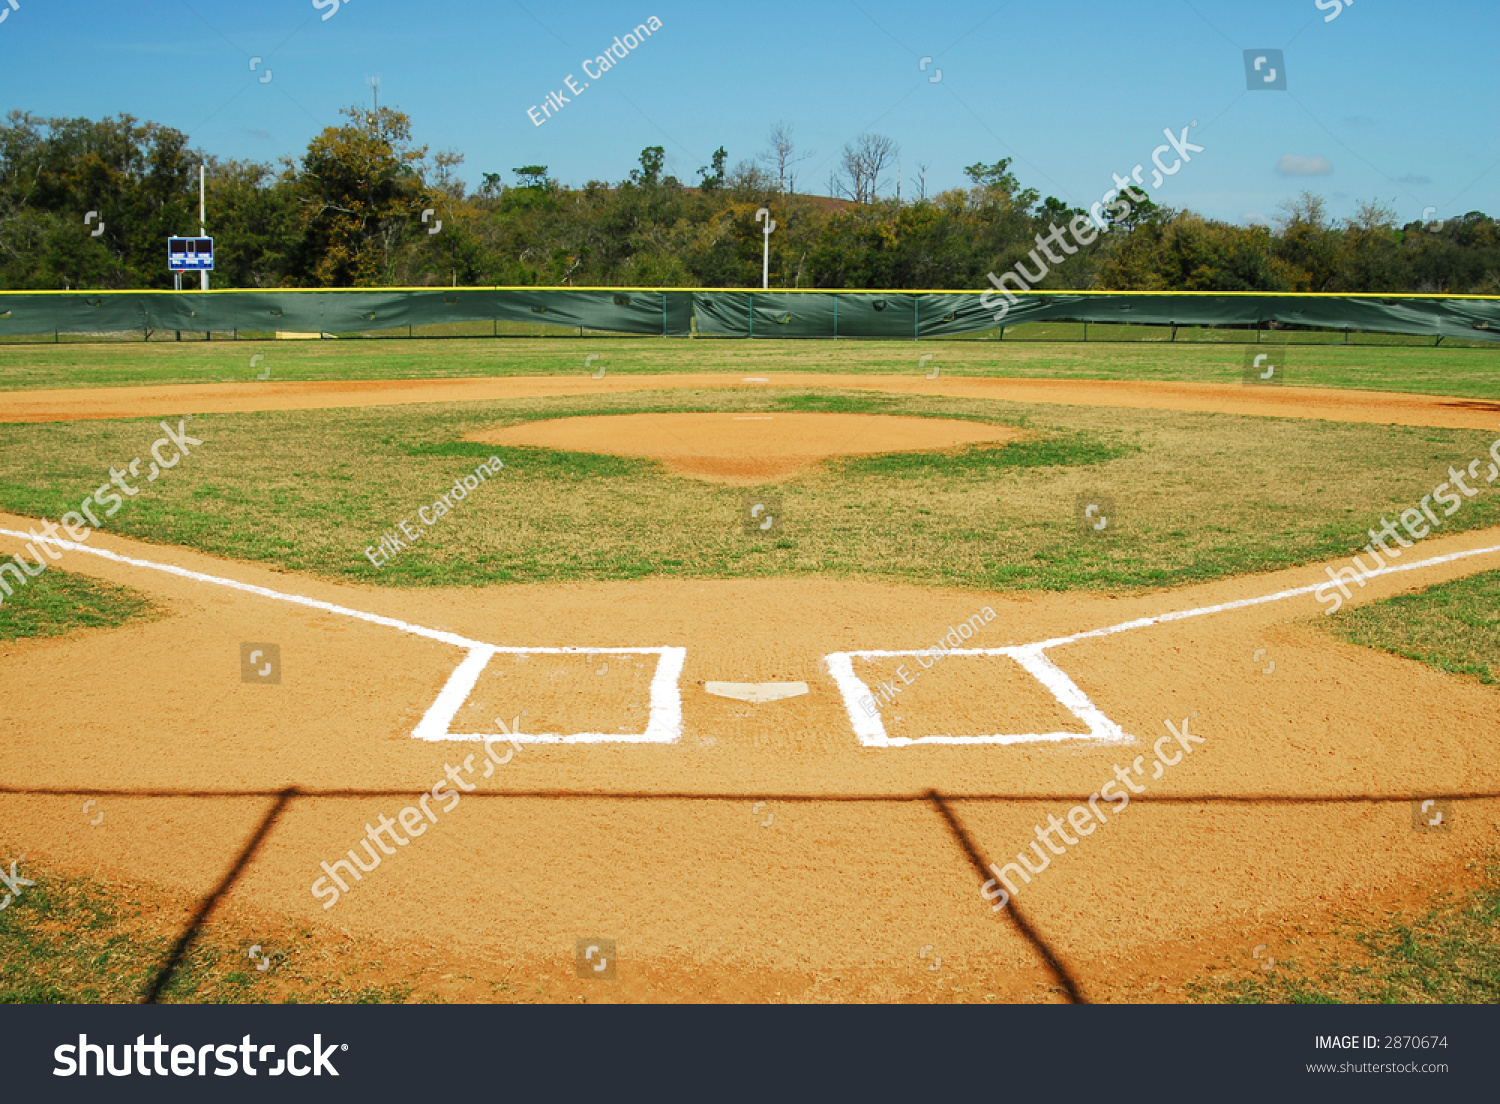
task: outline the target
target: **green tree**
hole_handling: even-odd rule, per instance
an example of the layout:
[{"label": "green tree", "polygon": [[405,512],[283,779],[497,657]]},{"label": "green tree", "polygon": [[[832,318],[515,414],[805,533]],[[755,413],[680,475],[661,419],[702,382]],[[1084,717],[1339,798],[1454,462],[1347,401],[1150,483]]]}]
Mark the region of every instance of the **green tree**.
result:
[{"label": "green tree", "polygon": [[1326,204],[1322,198],[1304,191],[1295,199],[1282,202],[1277,219],[1278,234],[1272,262],[1291,291],[1321,292],[1330,290],[1340,267],[1340,245],[1337,232],[1326,215]]},{"label": "green tree", "polygon": [[14,110],[0,129],[0,272],[9,287],[158,287],[170,285],[165,262],[166,238],[175,233],[196,233],[196,168],[202,156],[190,151],[182,132],[123,115],[94,122],[86,119],[43,119]]},{"label": "green tree", "polygon": [[420,214],[436,203],[422,176],[426,147],[412,146],[409,116],[389,108],[366,110],[357,106],[342,110],[350,123],[325,129],[311,141],[301,163],[293,169],[294,194],[301,212],[302,238],[295,260],[296,275],[316,286],[370,286],[390,282],[399,246],[421,226]]},{"label": "green tree", "polygon": [[700,188],[705,192],[712,192],[718,190],[724,186],[726,177],[726,168],[727,152],[721,145],[713,154],[710,167],[704,167],[699,170],[701,181]]}]

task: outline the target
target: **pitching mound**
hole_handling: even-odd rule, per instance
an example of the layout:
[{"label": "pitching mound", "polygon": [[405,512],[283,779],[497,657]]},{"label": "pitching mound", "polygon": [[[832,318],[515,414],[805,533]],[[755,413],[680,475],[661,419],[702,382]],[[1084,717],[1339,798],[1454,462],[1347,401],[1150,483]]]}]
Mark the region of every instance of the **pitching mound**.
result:
[{"label": "pitching mound", "polygon": [[675,473],[719,482],[752,483],[782,478],[830,457],[927,450],[979,443],[1004,444],[1025,436],[1024,432],[1010,427],[947,419],[871,415],[804,413],[780,414],[679,413],[583,417],[542,421],[476,434],[471,439],[495,445],[523,445],[657,459]]}]

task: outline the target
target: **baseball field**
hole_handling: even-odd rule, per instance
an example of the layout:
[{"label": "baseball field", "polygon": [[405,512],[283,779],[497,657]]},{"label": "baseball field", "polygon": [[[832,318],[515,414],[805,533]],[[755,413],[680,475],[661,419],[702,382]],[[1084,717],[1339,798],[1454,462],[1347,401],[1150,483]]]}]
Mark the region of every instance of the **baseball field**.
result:
[{"label": "baseball field", "polygon": [[0,599],[0,859],[10,880],[0,920],[0,996],[7,1000],[902,1001],[1004,1002],[1283,999],[1495,999],[1500,784],[1500,363],[1492,349],[1317,343],[1266,346],[1285,382],[1261,383],[1242,344],[1012,341],[832,342],[509,338],[0,345]]}]

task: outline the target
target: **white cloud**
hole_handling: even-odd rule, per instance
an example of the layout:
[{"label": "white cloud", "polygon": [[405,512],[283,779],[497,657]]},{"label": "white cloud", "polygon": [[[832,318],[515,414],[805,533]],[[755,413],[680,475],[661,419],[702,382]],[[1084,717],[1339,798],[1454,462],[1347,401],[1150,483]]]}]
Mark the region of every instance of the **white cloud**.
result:
[{"label": "white cloud", "polygon": [[1301,176],[1330,175],[1333,171],[1333,167],[1328,159],[1320,155],[1311,157],[1289,154],[1284,154],[1277,163],[1277,173],[1288,176]]}]

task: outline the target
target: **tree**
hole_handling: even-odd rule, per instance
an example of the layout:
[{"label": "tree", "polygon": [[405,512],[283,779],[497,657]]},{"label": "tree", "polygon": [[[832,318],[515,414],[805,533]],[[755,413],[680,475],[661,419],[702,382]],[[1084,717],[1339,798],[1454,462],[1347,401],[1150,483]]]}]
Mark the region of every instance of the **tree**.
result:
[{"label": "tree", "polygon": [[1354,216],[1345,221],[1342,229],[1339,268],[1332,284],[1332,290],[1391,291],[1410,285],[1410,265],[1402,251],[1403,235],[1396,223],[1396,211],[1372,200],[1361,203]]},{"label": "tree", "polygon": [[433,158],[434,168],[429,184],[434,189],[442,192],[452,200],[463,200],[466,188],[463,181],[457,177],[454,169],[464,161],[464,155],[455,151],[440,151]]},{"label": "tree", "polygon": [[300,164],[293,168],[295,195],[301,208],[303,236],[297,262],[300,275],[318,286],[369,286],[389,281],[397,246],[418,222],[421,211],[435,204],[421,174],[427,147],[412,147],[409,116],[389,108],[367,110],[356,106],[340,111],[351,121],[343,126],[329,127],[313,138]]},{"label": "tree", "polygon": [[1292,290],[1320,292],[1329,290],[1338,272],[1340,248],[1336,233],[1327,218],[1325,200],[1304,190],[1296,199],[1285,201],[1279,206],[1276,224],[1279,234],[1274,256],[1277,268]]},{"label": "tree", "polygon": [[900,149],[890,138],[866,133],[859,136],[852,143],[845,145],[841,158],[841,176],[834,179],[838,193],[859,203],[871,203],[875,201],[881,184],[881,175],[895,159]]},{"label": "tree", "polygon": [[[800,159],[787,124],[777,124],[770,153],[730,166],[720,147],[695,194],[667,175],[665,149],[649,146],[626,181],[566,186],[548,177],[545,164],[516,168],[520,186],[504,188],[499,172],[484,173],[478,191],[466,196],[457,152],[433,156],[412,144],[410,120],[399,112],[355,110],[309,143],[305,157],[276,166],[208,158],[208,228],[217,241],[216,287],[353,286],[413,284],[756,286],[763,240],[754,212],[771,205],[779,227],[771,242],[773,279],[800,288],[986,288],[986,274],[1037,267],[1038,239],[1077,211],[1024,185],[1009,158],[968,165],[965,185],[903,205],[876,201],[896,151],[890,140],[865,134],[845,150],[849,171],[831,187],[861,201],[845,205],[795,194],[791,168]],[[1500,293],[1500,222],[1480,212],[1398,225],[1390,209],[1369,201],[1348,218],[1332,220],[1321,197],[1305,194],[1285,206],[1276,226],[1237,226],[1136,200],[1094,244],[1058,259],[1050,252],[1041,288]],[[168,234],[197,231],[197,167],[204,158],[178,131],[129,118],[47,119],[15,111],[0,119],[0,288],[169,288],[162,247]]]},{"label": "tree", "polygon": [[1001,207],[1017,207],[1029,209],[1036,201],[1040,194],[1033,189],[1023,189],[1017,177],[1009,171],[1012,158],[1003,158],[989,166],[980,161],[963,169],[973,186],[971,197],[976,206],[997,205]]},{"label": "tree", "polygon": [[713,192],[723,187],[726,179],[726,171],[725,166],[727,155],[725,148],[721,146],[715,152],[712,157],[711,167],[700,168],[699,172],[701,177],[701,190],[705,192]]},{"label": "tree", "polygon": [[795,178],[791,167],[812,156],[813,150],[798,154],[792,134],[793,125],[784,121],[778,121],[773,127],[768,138],[769,149],[758,158],[775,175],[777,192],[784,195],[795,192]]},{"label": "tree", "polygon": [[520,178],[522,187],[543,188],[547,186],[549,182],[547,176],[548,167],[544,165],[531,165],[512,169],[512,171]]},{"label": "tree", "polygon": [[13,110],[0,130],[0,268],[5,284],[14,287],[166,287],[171,283],[164,261],[165,239],[172,234],[197,231],[197,167],[203,155],[189,149],[183,133],[125,115],[101,120],[41,118]]},{"label": "tree", "polygon": [[640,155],[640,169],[630,171],[630,182],[638,186],[648,188],[655,187],[662,183],[661,174],[665,161],[665,152],[663,146],[653,146],[643,149]]},{"label": "tree", "polygon": [[207,203],[210,231],[215,239],[215,284],[227,287],[268,288],[281,285],[300,237],[298,211],[291,189],[278,179],[271,165],[230,160],[223,162],[210,158],[207,173]]},{"label": "tree", "polygon": [[483,172],[481,186],[475,194],[477,198],[488,200],[498,199],[504,188],[500,174],[496,172]]}]

